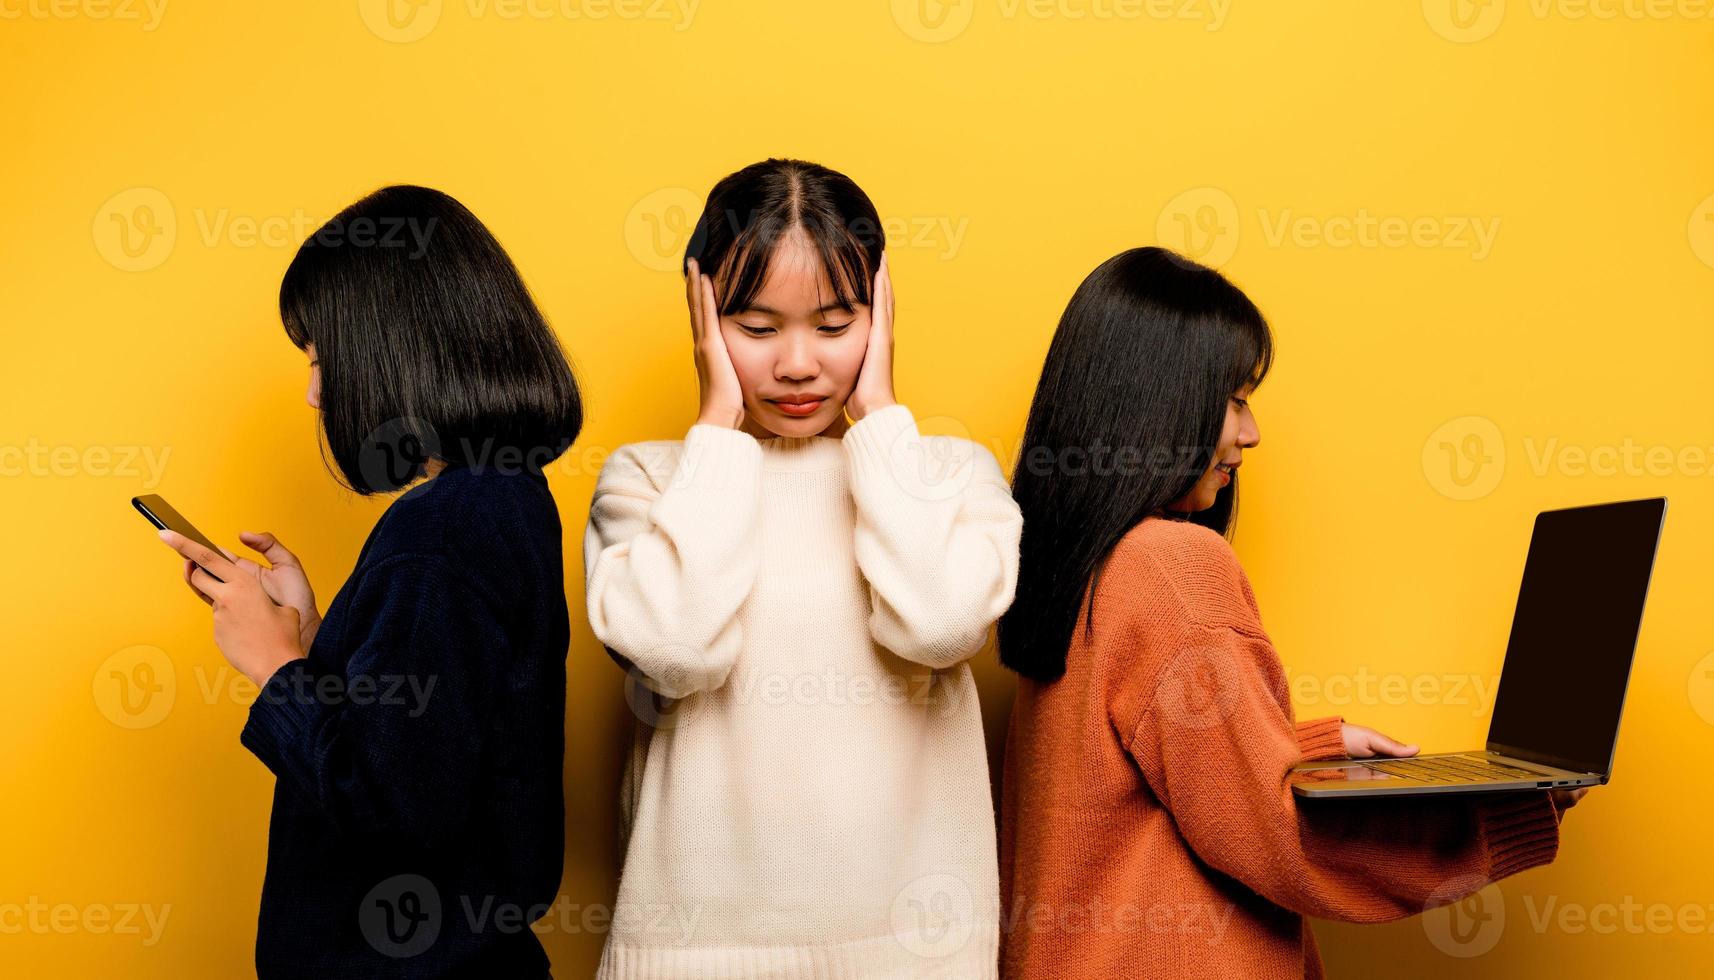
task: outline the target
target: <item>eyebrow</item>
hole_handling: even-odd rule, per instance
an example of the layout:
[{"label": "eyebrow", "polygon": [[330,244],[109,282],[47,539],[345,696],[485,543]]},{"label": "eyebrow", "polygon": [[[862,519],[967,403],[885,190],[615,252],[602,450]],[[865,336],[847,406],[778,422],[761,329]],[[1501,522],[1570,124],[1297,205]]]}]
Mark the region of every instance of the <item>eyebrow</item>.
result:
[{"label": "eyebrow", "polygon": [[[756,313],[773,316],[784,316],[781,312],[765,305],[753,304],[737,312],[744,313]],[[847,304],[835,302],[821,307],[814,312],[818,314],[836,311],[852,311],[852,307]]]}]

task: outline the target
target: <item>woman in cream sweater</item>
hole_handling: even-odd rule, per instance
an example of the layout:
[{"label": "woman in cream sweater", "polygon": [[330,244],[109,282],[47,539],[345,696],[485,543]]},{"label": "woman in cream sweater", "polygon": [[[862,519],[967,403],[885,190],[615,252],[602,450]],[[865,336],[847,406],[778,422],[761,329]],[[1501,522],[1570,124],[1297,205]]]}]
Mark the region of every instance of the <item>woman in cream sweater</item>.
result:
[{"label": "woman in cream sweater", "polygon": [[847,177],[811,163],[771,159],[728,176],[713,189],[686,258],[686,286],[701,394],[700,414],[683,440],[637,443],[618,450],[601,472],[585,540],[588,614],[594,633],[627,672],[639,724],[621,799],[624,861],[614,920],[598,976],[610,980],[699,977],[984,978],[996,974],[999,905],[994,820],[976,690],[968,664],[1014,596],[1021,517],[994,455],[969,441],[923,435],[892,389],[893,304],[880,221],[868,197]]}]

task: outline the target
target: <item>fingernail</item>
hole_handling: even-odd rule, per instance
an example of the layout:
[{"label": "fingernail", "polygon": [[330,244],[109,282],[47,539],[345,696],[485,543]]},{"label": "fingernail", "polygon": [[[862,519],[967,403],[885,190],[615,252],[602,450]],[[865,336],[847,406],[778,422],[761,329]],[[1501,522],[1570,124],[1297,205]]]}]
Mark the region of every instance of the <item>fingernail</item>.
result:
[{"label": "fingernail", "polygon": [[168,540],[169,530],[167,529],[158,529],[157,534],[158,538],[164,541]]}]

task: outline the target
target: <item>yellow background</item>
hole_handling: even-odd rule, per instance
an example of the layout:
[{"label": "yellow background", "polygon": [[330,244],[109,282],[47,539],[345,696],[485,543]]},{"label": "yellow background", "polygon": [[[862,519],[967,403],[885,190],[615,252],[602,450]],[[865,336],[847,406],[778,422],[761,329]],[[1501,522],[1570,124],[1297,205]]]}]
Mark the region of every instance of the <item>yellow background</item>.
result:
[{"label": "yellow background", "polygon": [[[1239,548],[1308,715],[1337,712],[1443,750],[1480,743],[1487,720],[1468,683],[1496,675],[1533,513],[1547,507],[1663,493],[1673,498],[1626,712],[1616,779],[1568,817],[1559,862],[1503,884],[1504,932],[1448,949],[1446,922],[1317,927],[1333,976],[1671,976],[1714,963],[1714,859],[1705,845],[1714,781],[1694,778],[1714,750],[1714,573],[1714,413],[1707,396],[1714,353],[1714,24],[1696,4],[1465,3],[1100,0],[816,3],[704,0],[687,21],[680,6],[456,0],[387,12],[352,0],[311,4],[168,0],[158,22],[132,0],[0,0],[0,214],[4,553],[0,587],[8,636],[0,698],[0,928],[25,905],[172,906],[159,941],[84,925],[0,931],[0,975],[227,977],[249,972],[273,778],[237,742],[247,692],[211,645],[207,615],[126,499],[160,491],[215,537],[269,528],[300,553],[325,604],[387,501],[351,499],[320,466],[303,362],[276,322],[276,286],[300,236],[359,195],[391,181],[429,183],[464,200],[508,246],[575,359],[589,400],[585,437],[551,475],[564,522],[573,623],[566,755],[568,903],[601,906],[615,892],[615,798],[628,715],[620,677],[583,622],[579,541],[601,455],[626,441],[682,436],[696,402],[676,264],[689,214],[716,178],[769,154],[808,157],[853,175],[896,227],[900,396],[932,427],[1013,451],[1051,330],[1079,279],[1117,250],[1161,240],[1221,262],[1272,318],[1280,361],[1255,401],[1264,441],[1248,458]],[[1629,902],[1703,924],[1577,929],[1574,916]],[[588,976],[602,936],[556,929],[543,935],[561,977]],[[1012,682],[987,653],[978,664],[991,745],[1002,737]],[[145,663],[177,684],[131,716],[115,686]],[[1411,232],[1348,242],[1342,221],[1366,216]],[[1585,473],[1575,455],[1631,446],[1635,463]],[[159,480],[124,453],[168,454]],[[1498,227],[1487,250],[1457,227]]]}]

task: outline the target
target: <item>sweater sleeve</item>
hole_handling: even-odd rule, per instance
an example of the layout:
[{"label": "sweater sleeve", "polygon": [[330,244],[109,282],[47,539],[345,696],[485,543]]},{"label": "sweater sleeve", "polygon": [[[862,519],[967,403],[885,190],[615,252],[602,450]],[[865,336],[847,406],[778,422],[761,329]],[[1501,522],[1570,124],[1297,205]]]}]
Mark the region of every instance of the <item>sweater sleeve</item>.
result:
[{"label": "sweater sleeve", "polygon": [[263,685],[252,705],[240,740],[287,785],[291,785],[343,831],[360,834],[386,833],[427,846],[442,844],[464,823],[480,769],[493,697],[494,659],[505,655],[506,633],[496,606],[442,557],[405,555],[385,561],[367,572],[350,607],[352,620],[364,622],[364,633],[340,672],[329,673],[308,658],[282,665]]},{"label": "sweater sleeve", "polygon": [[1431,900],[1456,899],[1447,889],[1477,890],[1488,882],[1552,860],[1557,850],[1557,813],[1546,793],[1511,794],[1467,800],[1454,797],[1336,801],[1326,805],[1299,804],[1288,784],[1289,769],[1314,745],[1316,724],[1325,740],[1329,719],[1311,725],[1308,740],[1268,681],[1278,656],[1266,639],[1231,628],[1193,626],[1174,637],[1174,652],[1159,672],[1124,743],[1154,794],[1170,812],[1189,845],[1203,861],[1282,907],[1307,915],[1354,922],[1383,921],[1421,912]]},{"label": "sweater sleeve", "polygon": [[894,405],[875,411],[853,425],[843,438],[856,512],[855,559],[871,590],[870,634],[877,643],[901,657],[932,668],[949,668],[969,658],[983,647],[991,627],[1012,602],[1017,581],[1022,515],[992,452],[965,439],[921,436],[909,407]]},{"label": "sweater sleeve", "polygon": [[635,668],[652,690],[674,699],[723,686],[743,644],[737,612],[750,593],[758,571],[762,454],[755,438],[741,431],[698,423],[689,430],[677,467],[662,485],[648,473],[644,446],[626,446],[609,459],[598,480],[584,542],[587,612],[593,633],[624,667]]},{"label": "sweater sleeve", "polygon": [[1345,758],[1343,738],[1343,718],[1339,716],[1330,716],[1296,723],[1294,729],[1302,761],[1324,761]]}]

